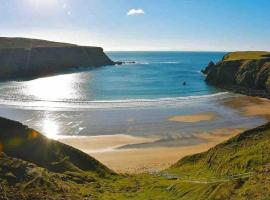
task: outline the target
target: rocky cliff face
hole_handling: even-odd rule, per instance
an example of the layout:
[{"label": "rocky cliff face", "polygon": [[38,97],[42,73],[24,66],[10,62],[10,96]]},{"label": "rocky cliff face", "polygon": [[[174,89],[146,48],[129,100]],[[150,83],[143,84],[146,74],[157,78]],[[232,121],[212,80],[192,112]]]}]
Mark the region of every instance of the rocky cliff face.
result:
[{"label": "rocky cliff face", "polygon": [[[28,78],[44,76],[60,72],[70,68],[77,67],[97,67],[105,65],[112,65],[115,63],[110,60],[100,47],[88,47],[64,44],[60,43],[50,42],[40,40],[32,42],[28,39],[25,41],[16,39],[13,42],[9,37],[8,41],[2,39],[2,45],[0,45],[0,79],[19,78]],[[16,41],[18,41],[17,48],[16,45]]]},{"label": "rocky cliff face", "polygon": [[210,62],[208,66],[202,72],[206,74],[206,82],[213,85],[223,88],[246,94],[251,95],[256,95],[270,98],[270,53],[264,52],[234,52],[226,55],[221,61],[216,64]]}]

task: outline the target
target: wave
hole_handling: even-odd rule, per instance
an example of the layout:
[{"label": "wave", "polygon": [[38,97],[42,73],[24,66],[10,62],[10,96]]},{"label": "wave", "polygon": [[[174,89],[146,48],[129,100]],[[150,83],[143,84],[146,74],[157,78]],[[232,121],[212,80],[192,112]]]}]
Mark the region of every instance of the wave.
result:
[{"label": "wave", "polygon": [[173,61],[169,61],[165,62],[158,62],[161,64],[181,64],[181,62]]},{"label": "wave", "polygon": [[124,61],[124,64],[122,65],[138,65],[136,64],[140,65],[144,65],[157,64],[181,64],[182,62],[175,61],[171,61],[157,62],[152,62],[136,61]]},{"label": "wave", "polygon": [[109,108],[132,108],[139,107],[172,106],[181,105],[206,101],[210,99],[216,99],[223,98],[227,97],[232,94],[228,92],[219,92],[219,93],[197,96],[177,97],[150,99],[135,99],[117,100],[85,101],[55,101],[33,100],[27,100],[25,101],[0,99],[0,105],[9,107],[9,106],[22,108],[29,109],[29,108],[36,109],[75,109],[86,109]]}]

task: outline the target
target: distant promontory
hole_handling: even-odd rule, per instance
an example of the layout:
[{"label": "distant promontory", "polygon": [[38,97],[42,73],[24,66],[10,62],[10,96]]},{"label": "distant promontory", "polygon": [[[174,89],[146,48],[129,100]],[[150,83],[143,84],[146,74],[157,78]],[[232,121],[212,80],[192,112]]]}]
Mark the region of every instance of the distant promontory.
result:
[{"label": "distant promontory", "polygon": [[107,65],[114,65],[115,63],[104,53],[102,48],[98,47],[80,46],[72,44],[54,42],[43,40],[20,38],[12,38],[0,37],[0,80],[22,78],[32,78],[45,76],[62,72],[70,68],[83,67],[97,67]]},{"label": "distant promontory", "polygon": [[220,62],[216,63],[210,62],[206,68],[202,71],[206,76],[206,82],[213,85],[226,89],[240,93],[248,95],[265,97],[270,99],[270,52],[260,51],[245,51],[241,52],[235,52],[226,54]]}]

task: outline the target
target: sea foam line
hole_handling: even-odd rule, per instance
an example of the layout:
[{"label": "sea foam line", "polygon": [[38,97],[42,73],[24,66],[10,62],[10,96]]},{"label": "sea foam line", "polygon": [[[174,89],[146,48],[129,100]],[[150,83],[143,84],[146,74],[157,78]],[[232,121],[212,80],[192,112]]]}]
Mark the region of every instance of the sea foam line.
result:
[{"label": "sea foam line", "polygon": [[164,106],[168,106],[181,105],[204,101],[211,99],[223,98],[229,95],[229,92],[220,92],[218,93],[198,96],[176,97],[165,98],[149,99],[132,99],[120,100],[116,100],[84,101],[56,101],[34,100],[30,100],[20,101],[12,100],[0,99],[0,104],[7,107],[11,106],[28,109],[30,108],[35,109],[60,108],[58,109],[64,108],[71,109],[75,109],[109,108],[118,108],[147,107]]}]

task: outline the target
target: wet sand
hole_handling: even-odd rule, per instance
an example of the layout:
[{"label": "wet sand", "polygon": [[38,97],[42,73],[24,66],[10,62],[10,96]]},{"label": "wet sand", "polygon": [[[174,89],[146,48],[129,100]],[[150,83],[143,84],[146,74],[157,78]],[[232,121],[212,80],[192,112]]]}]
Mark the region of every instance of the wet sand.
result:
[{"label": "wet sand", "polygon": [[173,116],[168,119],[169,121],[180,122],[184,122],[191,123],[205,121],[215,120],[217,118],[217,114],[212,112],[208,112],[206,113],[198,113],[191,115],[181,115]]},{"label": "wet sand", "polygon": [[270,119],[270,100],[262,98],[256,97],[243,96],[239,97],[237,99],[233,98],[225,102],[224,101],[224,105],[228,106],[237,110],[243,115],[248,116],[259,116],[264,118],[269,121]]}]

